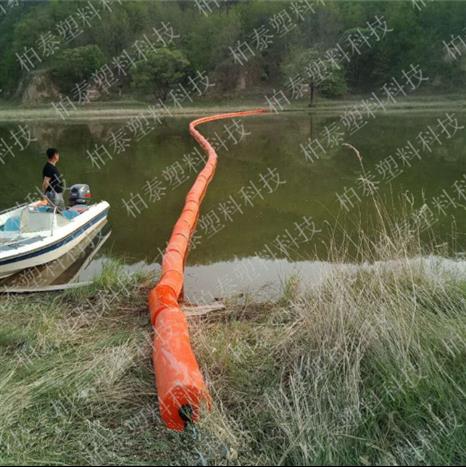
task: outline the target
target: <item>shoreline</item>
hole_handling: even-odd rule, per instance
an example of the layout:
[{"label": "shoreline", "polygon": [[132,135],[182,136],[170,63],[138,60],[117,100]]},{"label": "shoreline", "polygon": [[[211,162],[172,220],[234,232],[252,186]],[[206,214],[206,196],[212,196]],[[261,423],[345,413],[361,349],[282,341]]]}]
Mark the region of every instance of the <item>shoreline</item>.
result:
[{"label": "shoreline", "polygon": [[[92,103],[69,112],[67,119],[62,119],[50,105],[28,106],[18,105],[15,109],[14,104],[0,104],[0,122],[32,121],[41,120],[60,123],[94,121],[116,121],[138,116],[152,104],[148,102],[128,101]],[[466,96],[450,95],[443,96],[430,96],[408,97],[399,102],[387,105],[385,110],[374,110],[375,114],[391,114],[445,112],[447,111],[460,112],[466,111]],[[181,109],[177,107],[168,107],[170,115],[164,116],[165,119],[191,117],[222,112],[232,112],[267,107],[265,100],[236,100],[221,102],[201,102],[197,105],[185,107]],[[322,116],[339,114],[364,99],[364,96],[353,96],[352,98],[335,100],[322,99],[312,108],[307,105],[307,101],[295,102],[281,110],[276,114],[310,114]]]}]

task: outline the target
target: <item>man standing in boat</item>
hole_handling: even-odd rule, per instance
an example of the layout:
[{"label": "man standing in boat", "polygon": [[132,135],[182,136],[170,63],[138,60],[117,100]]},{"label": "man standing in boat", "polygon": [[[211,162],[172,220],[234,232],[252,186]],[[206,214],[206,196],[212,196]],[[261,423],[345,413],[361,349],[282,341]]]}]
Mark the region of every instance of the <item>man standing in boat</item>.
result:
[{"label": "man standing in boat", "polygon": [[48,161],[44,167],[43,172],[43,176],[42,191],[49,201],[54,205],[62,209],[65,207],[63,195],[64,188],[62,176],[56,166],[59,161],[60,157],[57,149],[53,148],[49,148],[46,153],[48,158]]}]

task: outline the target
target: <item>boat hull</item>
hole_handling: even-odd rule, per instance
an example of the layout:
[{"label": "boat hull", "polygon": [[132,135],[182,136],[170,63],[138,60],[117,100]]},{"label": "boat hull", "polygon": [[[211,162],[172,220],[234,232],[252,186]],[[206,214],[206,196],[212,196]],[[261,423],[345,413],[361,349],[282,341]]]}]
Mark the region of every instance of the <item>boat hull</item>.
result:
[{"label": "boat hull", "polygon": [[4,279],[26,269],[43,265],[58,259],[74,248],[87,236],[100,227],[106,222],[108,214],[109,206],[105,203],[106,205],[84,224],[79,226],[67,235],[41,247],[39,247],[30,252],[26,252],[2,259],[0,259],[0,279]]}]

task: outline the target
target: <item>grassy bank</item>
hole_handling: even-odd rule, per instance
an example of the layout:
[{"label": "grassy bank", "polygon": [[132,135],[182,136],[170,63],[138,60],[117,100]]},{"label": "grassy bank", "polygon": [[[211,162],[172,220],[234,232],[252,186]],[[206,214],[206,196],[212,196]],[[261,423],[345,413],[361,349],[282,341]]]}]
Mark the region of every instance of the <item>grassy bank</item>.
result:
[{"label": "grassy bank", "polygon": [[205,417],[200,426],[179,435],[166,431],[159,418],[151,363],[151,333],[146,306],[146,288],[143,277],[126,278],[122,285],[118,266],[110,264],[96,284],[83,290],[39,296],[0,297],[0,420],[0,464],[197,464],[368,464],[463,464],[466,460],[466,369],[466,283],[445,273],[432,275],[421,263],[409,262],[407,245],[382,237],[372,259],[398,258],[397,267],[378,267],[351,272],[336,271],[323,285],[300,293],[298,278],[290,278],[283,296],[277,303],[256,304],[252,298],[243,296],[228,302],[226,311],[191,320],[192,342],[216,402],[213,412]]},{"label": "grassy bank", "polygon": [[[123,120],[139,115],[147,109],[152,103],[135,100],[125,100],[121,101],[95,102],[81,106],[77,105],[75,110],[69,110],[66,115],[66,121],[76,122]],[[251,109],[269,107],[264,95],[253,98],[236,98],[225,100],[215,100],[203,99],[182,108],[175,106],[168,109],[173,116],[197,116],[203,114],[229,112]],[[464,95],[454,95],[440,96],[408,96],[397,102],[387,104],[387,112],[452,112],[465,110]],[[63,122],[62,118],[54,109],[51,103],[33,106],[27,106],[5,102],[0,103],[0,122],[17,121],[33,121],[42,120]],[[280,110],[288,112],[312,112],[318,114],[338,114],[361,101],[366,96],[349,96],[344,99],[334,99],[318,98],[315,107],[309,108],[307,100],[296,100],[285,106]]]}]

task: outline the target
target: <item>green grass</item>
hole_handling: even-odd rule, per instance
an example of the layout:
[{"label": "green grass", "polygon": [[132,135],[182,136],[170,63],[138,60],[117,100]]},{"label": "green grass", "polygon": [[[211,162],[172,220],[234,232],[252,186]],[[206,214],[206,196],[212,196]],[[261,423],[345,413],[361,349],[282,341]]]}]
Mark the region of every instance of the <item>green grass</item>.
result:
[{"label": "green grass", "polygon": [[[283,297],[275,303],[256,304],[249,295],[227,302],[227,312],[190,320],[193,344],[214,399],[213,412],[205,415],[199,426],[182,434],[167,432],[159,418],[151,360],[151,336],[143,277],[122,277],[119,264],[111,263],[97,282],[89,288],[39,296],[0,297],[0,464],[50,464],[237,465],[277,464],[290,465],[317,464],[434,464],[461,465],[466,461],[466,282],[441,272],[433,274],[420,263],[409,261],[408,242],[390,241],[383,235],[372,250],[371,265],[353,272],[339,268],[320,286],[303,292],[298,277],[292,277],[284,287]],[[374,259],[398,258],[396,267],[374,266]]]}]

